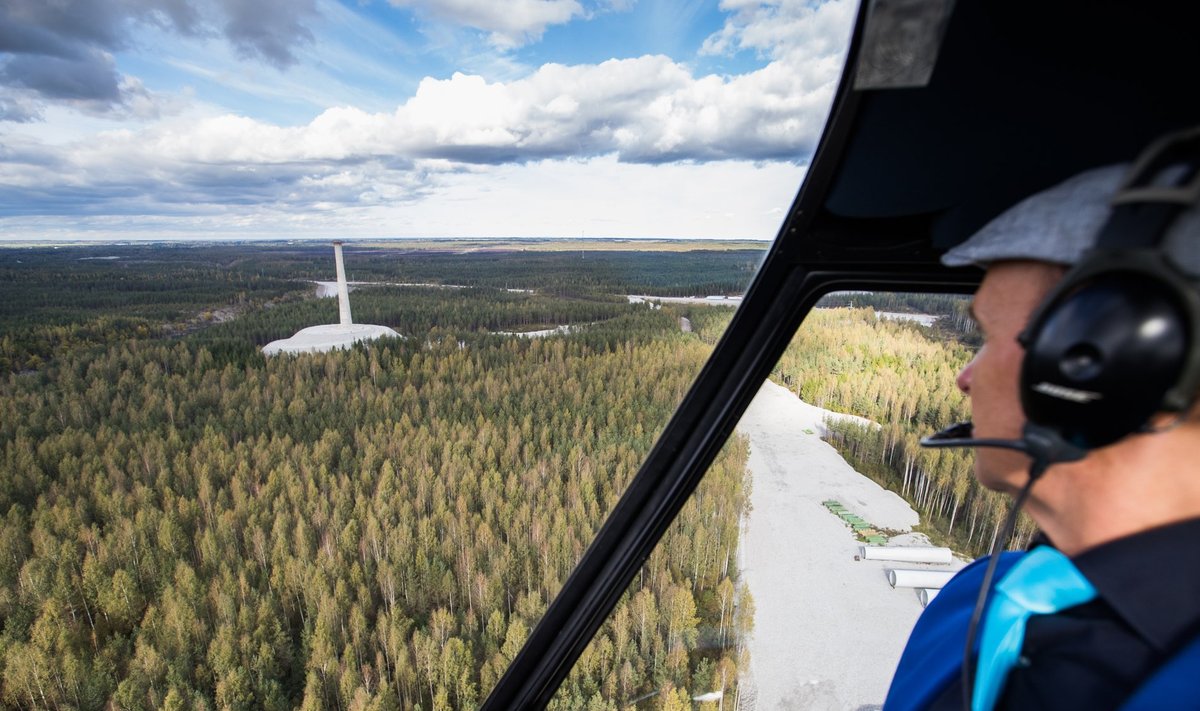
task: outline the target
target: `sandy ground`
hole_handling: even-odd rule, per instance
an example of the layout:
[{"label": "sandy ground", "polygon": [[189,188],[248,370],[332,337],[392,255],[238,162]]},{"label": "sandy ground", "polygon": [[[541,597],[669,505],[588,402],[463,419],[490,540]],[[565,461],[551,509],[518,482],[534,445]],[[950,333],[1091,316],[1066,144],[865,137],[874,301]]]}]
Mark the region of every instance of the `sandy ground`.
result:
[{"label": "sandy ground", "polygon": [[643,295],[625,295],[631,304],[651,302],[693,304],[701,304],[727,306],[739,306],[742,300],[742,296],[717,296],[705,297],[701,296],[691,297],[670,297]]},{"label": "sandy ground", "polygon": [[316,281],[316,295],[320,298],[337,298],[338,294],[338,283],[335,281]]},{"label": "sandy ground", "polygon": [[934,315],[891,312],[880,312],[876,311],[876,318],[879,319],[916,322],[923,326],[932,326],[939,317]]},{"label": "sandy ground", "polygon": [[[421,283],[373,282],[359,282],[352,281],[347,282],[348,290],[352,291],[356,288],[366,286],[384,286],[417,287],[455,289],[466,289],[471,287],[462,285]],[[316,296],[320,298],[337,298],[337,281],[315,281]],[[521,292],[524,290],[512,289],[506,291]]]},{"label": "sandy ground", "polygon": [[493,332],[493,335],[512,336],[527,338],[540,338],[555,335],[569,334],[578,329],[576,326],[568,325],[561,325],[554,328],[534,331],[512,332],[501,331]]},{"label": "sandy ground", "polygon": [[262,348],[263,355],[268,356],[284,353],[322,353],[337,349],[349,348],[361,341],[369,341],[384,337],[403,338],[397,332],[386,326],[363,324],[328,324],[303,328],[291,337],[270,342]]},{"label": "sandy ground", "polygon": [[803,403],[786,389],[768,381],[761,389],[737,428],[751,439],[752,511],[743,524],[741,570],[756,607],[755,630],[749,642],[750,670],[743,677],[744,710],[807,709],[873,709],[881,705],[907,637],[922,609],[914,589],[891,589],[884,574],[891,567],[923,567],[918,565],[854,560],[860,546],[848,526],[821,505],[825,499],[836,499],[872,524],[899,533],[895,543],[911,544],[924,537],[904,533],[918,523],[918,515],[898,496],[854,471],[831,446],[819,439],[826,410]]}]

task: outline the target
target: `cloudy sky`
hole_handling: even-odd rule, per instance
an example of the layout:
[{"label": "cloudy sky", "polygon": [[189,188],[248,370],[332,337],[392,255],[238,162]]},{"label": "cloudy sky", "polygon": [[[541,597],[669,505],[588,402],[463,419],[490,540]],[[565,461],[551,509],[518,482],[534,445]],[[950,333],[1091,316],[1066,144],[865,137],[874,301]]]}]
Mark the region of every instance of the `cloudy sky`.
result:
[{"label": "cloudy sky", "polygon": [[309,237],[773,237],[804,173],[833,96],[855,7],[849,0],[111,0],[5,0],[0,3],[0,240]]}]

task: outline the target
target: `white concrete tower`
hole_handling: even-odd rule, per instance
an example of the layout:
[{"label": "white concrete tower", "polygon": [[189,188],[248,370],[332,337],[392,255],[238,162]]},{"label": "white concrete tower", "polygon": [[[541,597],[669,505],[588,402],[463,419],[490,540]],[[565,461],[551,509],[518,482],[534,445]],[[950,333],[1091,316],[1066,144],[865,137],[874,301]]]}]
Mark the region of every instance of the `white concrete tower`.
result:
[{"label": "white concrete tower", "polygon": [[339,319],[341,325],[352,325],[352,320],[348,292],[348,288],[344,265],[341,241],[333,241],[334,248],[338,289],[339,309]]},{"label": "white concrete tower", "polygon": [[[355,343],[372,341],[381,337],[404,338],[387,326],[367,324],[353,324],[351,314],[341,241],[334,241],[340,323],[319,325],[303,328],[290,338],[273,341],[263,347],[262,352],[266,357],[281,354],[323,353],[334,350],[352,347]],[[320,288],[318,296],[329,296],[328,282],[317,282]]]}]

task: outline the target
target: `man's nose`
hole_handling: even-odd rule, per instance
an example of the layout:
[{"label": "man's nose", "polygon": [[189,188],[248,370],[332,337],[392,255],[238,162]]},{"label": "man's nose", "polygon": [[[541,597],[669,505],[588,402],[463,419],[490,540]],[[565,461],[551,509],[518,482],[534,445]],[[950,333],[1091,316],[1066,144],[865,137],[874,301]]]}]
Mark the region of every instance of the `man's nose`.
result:
[{"label": "man's nose", "polygon": [[972,358],[961,370],[956,379],[956,385],[963,393],[969,395],[971,382],[972,373],[976,358]]}]

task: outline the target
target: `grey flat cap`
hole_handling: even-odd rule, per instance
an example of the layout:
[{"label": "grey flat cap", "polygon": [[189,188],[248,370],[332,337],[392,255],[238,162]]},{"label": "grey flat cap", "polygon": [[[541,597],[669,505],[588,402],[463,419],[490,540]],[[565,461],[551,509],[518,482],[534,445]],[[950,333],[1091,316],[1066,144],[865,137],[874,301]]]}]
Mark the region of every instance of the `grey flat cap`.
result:
[{"label": "grey flat cap", "polygon": [[[1120,184],[1129,166],[1120,164],[1087,171],[1024,200],[995,218],[972,236],[943,255],[942,262],[948,266],[976,265],[986,268],[991,262],[1012,260],[1035,260],[1069,266],[1075,264],[1094,243],[1109,214],[1109,200]],[[1193,207],[1173,222],[1164,243],[1166,251],[1181,270],[1192,276],[1200,276],[1200,209]]]}]

